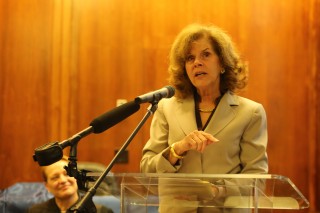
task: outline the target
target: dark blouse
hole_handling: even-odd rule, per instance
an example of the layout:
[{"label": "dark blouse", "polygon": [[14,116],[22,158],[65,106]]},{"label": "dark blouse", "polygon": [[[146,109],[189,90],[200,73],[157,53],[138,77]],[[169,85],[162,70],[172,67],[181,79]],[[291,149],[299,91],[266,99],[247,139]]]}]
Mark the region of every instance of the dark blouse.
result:
[{"label": "dark blouse", "polygon": [[[61,213],[60,209],[59,208],[56,203],[54,198],[52,198],[46,201],[35,205],[28,209],[27,213]],[[110,209],[104,206],[100,205],[96,205],[97,213],[112,213],[114,212]]]}]

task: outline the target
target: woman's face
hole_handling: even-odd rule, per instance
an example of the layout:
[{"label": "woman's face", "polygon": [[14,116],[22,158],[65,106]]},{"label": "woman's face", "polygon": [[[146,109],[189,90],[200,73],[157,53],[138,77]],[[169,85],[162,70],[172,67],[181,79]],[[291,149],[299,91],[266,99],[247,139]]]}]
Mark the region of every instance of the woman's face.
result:
[{"label": "woman's face", "polygon": [[217,88],[219,89],[220,74],[222,67],[219,59],[217,55],[214,51],[211,44],[208,39],[204,37],[191,43],[190,51],[187,55],[185,65],[186,71],[189,78],[193,85],[198,89]]},{"label": "woman's face", "polygon": [[78,187],[77,186],[76,179],[73,177],[68,176],[66,171],[63,167],[67,165],[67,162],[61,160],[44,168],[44,171],[47,178],[46,186],[47,190],[51,193],[57,198],[61,199],[68,198],[73,196],[77,196],[77,191]]}]

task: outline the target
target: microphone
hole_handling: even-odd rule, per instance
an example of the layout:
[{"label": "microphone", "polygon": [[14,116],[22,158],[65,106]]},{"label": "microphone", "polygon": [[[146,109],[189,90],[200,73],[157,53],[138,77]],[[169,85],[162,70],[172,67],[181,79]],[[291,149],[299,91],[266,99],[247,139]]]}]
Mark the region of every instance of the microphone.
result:
[{"label": "microphone", "polygon": [[33,156],[34,161],[38,161],[38,164],[41,166],[47,166],[56,162],[62,159],[63,155],[63,151],[62,150],[66,147],[60,146],[61,145],[57,142],[52,142],[47,144],[46,144],[35,149],[35,153]]},{"label": "microphone", "polygon": [[145,94],[140,96],[136,97],[134,101],[138,104],[145,103],[150,102],[148,103],[157,102],[159,101],[163,98],[171,98],[175,93],[175,89],[171,86],[166,86],[161,89],[151,92]]},{"label": "microphone", "polygon": [[103,114],[93,120],[90,124],[93,128],[93,132],[97,134],[102,132],[113,126],[133,114],[140,109],[140,105],[132,101],[127,103],[126,103],[119,106],[110,111]]},{"label": "microphone", "polygon": [[62,159],[63,155],[63,149],[68,146],[70,146],[77,142],[82,138],[87,135],[91,133],[100,133],[115,125],[131,115],[140,109],[140,105],[132,101],[127,103],[126,103],[117,107],[112,110],[105,113],[96,118],[91,122],[89,127],[79,133],[64,141],[60,142],[54,142],[48,143],[39,147],[35,149],[35,153],[33,156],[34,161],[38,161],[39,166],[47,166],[56,162]]}]

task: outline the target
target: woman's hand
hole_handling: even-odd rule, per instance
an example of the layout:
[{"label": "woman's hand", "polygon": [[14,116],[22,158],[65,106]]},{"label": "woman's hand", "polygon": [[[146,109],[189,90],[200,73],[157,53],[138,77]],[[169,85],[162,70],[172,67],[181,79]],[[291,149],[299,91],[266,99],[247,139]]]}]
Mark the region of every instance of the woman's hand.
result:
[{"label": "woman's hand", "polygon": [[182,155],[185,152],[192,149],[202,153],[208,145],[220,141],[214,137],[210,134],[203,131],[199,131],[197,130],[192,132],[188,135],[182,140],[178,142],[175,143],[174,147],[175,151],[178,155]]}]

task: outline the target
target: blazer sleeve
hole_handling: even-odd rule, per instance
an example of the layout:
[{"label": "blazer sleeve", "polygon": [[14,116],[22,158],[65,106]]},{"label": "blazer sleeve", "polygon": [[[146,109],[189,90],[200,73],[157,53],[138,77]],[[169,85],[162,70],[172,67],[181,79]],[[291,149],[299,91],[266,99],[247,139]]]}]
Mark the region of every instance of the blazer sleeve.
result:
[{"label": "blazer sleeve", "polygon": [[153,117],[150,128],[150,138],[145,145],[142,152],[142,158],[140,164],[140,171],[144,173],[174,173],[179,169],[180,165],[174,166],[170,163],[167,159],[169,152],[168,138],[169,130],[169,126],[167,121],[163,112],[163,101],[160,101],[158,107],[158,108]]},{"label": "blazer sleeve", "polygon": [[251,119],[244,132],[242,138],[240,142],[241,153],[240,154],[240,159],[243,169],[242,167],[241,173],[268,173],[268,160],[266,151],[268,138],[267,129],[267,122],[265,110],[261,104],[256,104],[252,111]]}]

